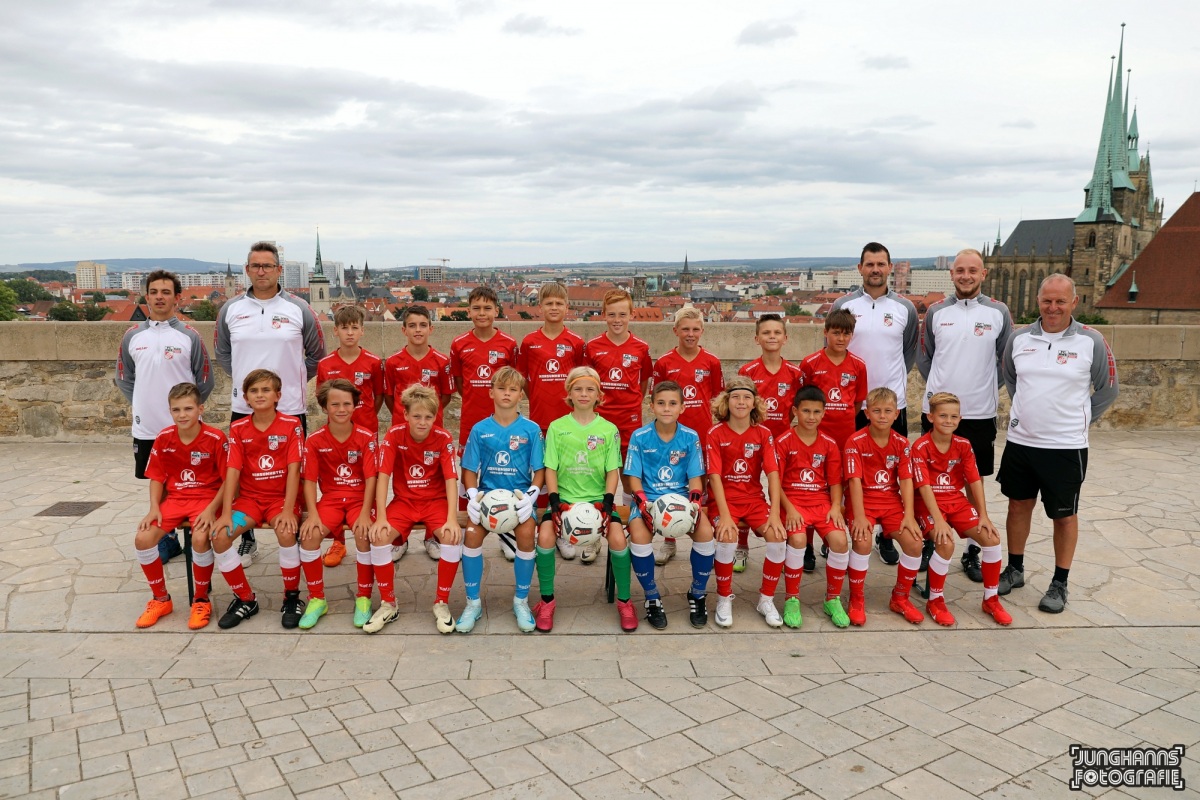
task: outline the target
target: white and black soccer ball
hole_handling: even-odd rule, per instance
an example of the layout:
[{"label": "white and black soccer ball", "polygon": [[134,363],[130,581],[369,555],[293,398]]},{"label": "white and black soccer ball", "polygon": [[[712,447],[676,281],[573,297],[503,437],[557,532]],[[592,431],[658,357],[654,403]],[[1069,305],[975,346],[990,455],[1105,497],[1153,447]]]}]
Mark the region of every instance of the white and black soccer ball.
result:
[{"label": "white and black soccer ball", "polygon": [[650,506],[650,513],[654,532],[669,538],[676,538],[691,535],[697,521],[696,507],[683,495],[676,493],[668,493],[657,498]]},{"label": "white and black soccer ball", "polygon": [[519,522],[517,507],[517,498],[513,491],[505,489],[494,489],[485,493],[480,499],[480,524],[487,531],[497,533],[510,533],[515,530]]},{"label": "white and black soccer ball", "polygon": [[594,543],[602,537],[605,531],[606,523],[601,512],[591,503],[580,502],[572,505],[561,517],[562,536],[572,544],[578,546],[587,546]]}]

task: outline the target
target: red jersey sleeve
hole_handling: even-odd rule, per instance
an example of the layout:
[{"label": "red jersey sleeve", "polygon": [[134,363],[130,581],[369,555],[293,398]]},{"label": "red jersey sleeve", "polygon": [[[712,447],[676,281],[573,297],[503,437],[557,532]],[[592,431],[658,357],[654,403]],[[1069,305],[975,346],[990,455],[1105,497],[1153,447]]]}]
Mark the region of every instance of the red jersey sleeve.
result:
[{"label": "red jersey sleeve", "polygon": [[305,441],[303,449],[303,457],[301,471],[301,476],[303,480],[316,483],[319,479],[319,456],[314,443],[314,437],[310,437]]},{"label": "red jersey sleeve", "polygon": [[303,463],[303,429],[297,420],[292,435],[288,437],[288,450],[286,460],[286,464],[290,465],[294,463],[299,464]]},{"label": "red jersey sleeve", "polygon": [[842,455],[835,442],[830,439],[827,443],[825,464],[826,480],[830,486],[838,485],[843,483],[843,462]]},{"label": "red jersey sleeve", "polygon": [[145,476],[150,480],[165,484],[167,479],[166,471],[161,463],[162,459],[158,451],[163,438],[161,432],[152,447],[147,465],[145,469]]},{"label": "red jersey sleeve", "polygon": [[972,448],[969,441],[964,443],[960,453],[960,467],[962,471],[965,483],[967,485],[982,480],[978,469],[977,462]]},{"label": "red jersey sleeve", "polygon": [[378,450],[378,465],[377,474],[386,474],[391,475],[394,471],[394,465],[396,454],[395,450],[398,427],[394,427],[387,432]]},{"label": "red jersey sleeve", "polygon": [[705,464],[706,474],[714,474],[718,476],[722,474],[722,461],[718,439],[720,430],[722,426],[718,425],[710,429],[707,438],[707,443],[705,447]]},{"label": "red jersey sleeve", "polygon": [[763,444],[761,448],[762,458],[762,470],[766,473],[778,473],[780,468],[777,457],[773,438],[765,427],[759,426],[763,439]]},{"label": "red jersey sleeve", "polygon": [[233,431],[231,427],[231,434],[229,437],[229,450],[227,462],[227,469],[233,469],[241,471],[244,465],[244,450],[239,436],[233,435]]},{"label": "red jersey sleeve", "polygon": [[896,432],[893,440],[900,455],[899,462],[897,466],[897,479],[901,480],[913,478],[911,451],[906,439]]},{"label": "red jersey sleeve", "polygon": [[463,381],[461,354],[459,348],[456,346],[457,342],[453,342],[450,349],[450,353],[447,368],[448,377],[452,380],[457,379],[457,388],[461,389]]},{"label": "red jersey sleeve", "polygon": [[378,458],[376,434],[363,429],[362,434],[362,441],[361,445],[365,454],[362,460],[362,466],[364,479],[376,478],[378,471]]},{"label": "red jersey sleeve", "polygon": [[719,359],[714,356],[711,363],[711,371],[708,379],[709,387],[709,397],[715,399],[724,389],[724,382],[723,373]]},{"label": "red jersey sleeve", "polygon": [[865,362],[857,359],[854,363],[857,376],[856,382],[856,396],[854,408],[857,409],[861,408],[866,401],[869,390],[867,371]]},{"label": "red jersey sleeve", "polygon": [[861,456],[858,449],[858,445],[856,441],[857,437],[852,437],[847,443],[844,450],[843,473],[845,479],[857,478],[862,479],[862,470],[863,468]]},{"label": "red jersey sleeve", "polygon": [[643,384],[653,375],[655,365],[650,353],[648,345],[645,345],[642,354],[638,385],[636,388],[641,392]]},{"label": "red jersey sleeve", "polygon": [[457,474],[454,463],[454,456],[455,448],[452,439],[449,434],[443,432],[445,440],[440,450],[439,462],[442,474],[444,480],[457,479]]}]

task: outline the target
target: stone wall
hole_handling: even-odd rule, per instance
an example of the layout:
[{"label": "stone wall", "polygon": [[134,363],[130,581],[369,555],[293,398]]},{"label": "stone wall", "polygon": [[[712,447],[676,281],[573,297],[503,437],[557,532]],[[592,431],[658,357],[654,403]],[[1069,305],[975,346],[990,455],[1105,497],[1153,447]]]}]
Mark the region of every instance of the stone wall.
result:
[{"label": "stone wall", "polygon": [[[0,323],[0,437],[16,441],[122,441],[129,437],[130,421],[129,407],[112,382],[115,360],[125,323],[32,323]],[[1120,398],[1097,426],[1104,428],[1171,429],[1200,427],[1200,326],[1158,326],[1102,327],[1116,354],[1122,388]],[[722,360],[727,377],[735,374],[739,366],[759,355],[748,324],[709,325],[703,343]],[[399,323],[371,323],[362,344],[373,352],[390,355],[405,343]],[[228,376],[216,368],[217,384],[204,417],[222,428],[228,424],[230,388]],[[783,355],[796,361],[821,346],[821,330],[817,325],[793,330]],[[647,340],[654,355],[659,355],[677,344],[669,324],[636,324],[635,334]],[[453,337],[468,329],[470,324],[442,322],[436,325],[433,345],[446,352]],[[924,383],[914,369],[909,382],[909,407],[918,409]],[[503,322],[498,326],[519,339],[538,326],[533,322]],[[587,339],[604,330],[601,323],[583,323],[574,327]],[[447,410],[446,425],[457,432],[458,399]],[[323,421],[310,387],[310,412],[314,425]],[[213,323],[197,323],[204,341],[212,343]],[[336,343],[331,326],[326,326],[326,340],[332,348]],[[1007,413],[1007,399],[1002,391],[1002,413]],[[918,415],[909,414],[915,431]]]}]

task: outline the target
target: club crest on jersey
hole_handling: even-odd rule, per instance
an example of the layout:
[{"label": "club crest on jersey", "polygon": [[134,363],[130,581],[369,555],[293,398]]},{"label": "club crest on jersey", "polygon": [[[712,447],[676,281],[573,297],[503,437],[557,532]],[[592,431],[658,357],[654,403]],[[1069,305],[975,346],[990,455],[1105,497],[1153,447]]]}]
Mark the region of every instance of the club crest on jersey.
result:
[{"label": "club crest on jersey", "polygon": [[172,360],[175,355],[182,355],[182,348],[175,346],[168,345],[164,347],[164,358],[167,360]]},{"label": "club crest on jersey", "polygon": [[1056,360],[1058,364],[1066,364],[1068,360],[1077,358],[1077,354],[1066,350],[1059,350]]},{"label": "club crest on jersey", "polygon": [[509,442],[508,449],[511,451],[516,451],[523,445],[527,444],[529,440],[525,437],[517,435],[511,435],[509,438]]},{"label": "club crest on jersey", "polygon": [[274,315],[272,318],[272,328],[279,329],[283,324],[287,324],[291,322],[289,317],[281,315]]},{"label": "club crest on jersey", "polygon": [[556,356],[560,358],[564,357],[572,348],[566,344],[560,343],[555,345],[555,350]]},{"label": "club crest on jersey", "polygon": [[790,383],[778,383],[777,386],[777,397],[785,397],[791,386]]},{"label": "club crest on jersey", "polygon": [[423,451],[423,460],[426,465],[430,465],[434,464],[438,457],[440,451]]},{"label": "club crest on jersey", "polygon": [[357,386],[361,386],[369,377],[369,373],[361,372],[354,372],[354,384]]},{"label": "club crest on jersey", "polygon": [[694,378],[696,382],[701,382],[708,378],[711,373],[710,370],[700,369],[696,369],[694,375],[695,373],[695,378]]},{"label": "club crest on jersey", "polygon": [[958,459],[952,459],[948,461],[948,465],[947,470],[952,470],[961,461]]},{"label": "club crest on jersey", "polygon": [[856,375],[849,373],[841,373],[840,380],[840,386],[845,387],[856,380]]},{"label": "club crest on jersey", "polygon": [[589,435],[587,438],[587,449],[592,452],[605,443],[605,437],[597,435]]},{"label": "club crest on jersey", "polygon": [[273,451],[278,449],[281,444],[285,444],[288,437],[283,435],[268,435],[268,448]]},{"label": "club crest on jersey", "polygon": [[885,459],[886,465],[889,470],[894,468],[900,462],[900,457],[893,455],[888,454]]},{"label": "club crest on jersey", "polygon": [[744,454],[746,458],[751,458],[762,446],[754,443],[746,442],[744,445]]},{"label": "club crest on jersey", "polygon": [[190,461],[191,465],[195,466],[200,464],[203,458],[204,458],[208,455],[206,453],[195,451],[190,452]]},{"label": "club crest on jersey", "polygon": [[974,326],[974,336],[983,336],[986,331],[992,330],[992,325],[984,322],[976,322]]},{"label": "club crest on jersey", "polygon": [[349,464],[353,464],[357,463],[361,456],[361,452],[359,451],[352,450],[347,452],[347,460]]},{"label": "club crest on jersey", "polygon": [[820,468],[826,459],[825,454],[814,454],[812,458],[812,464],[814,468]]},{"label": "club crest on jersey", "polygon": [[635,363],[635,355],[628,353],[623,353],[621,361],[623,367],[628,367]]},{"label": "club crest on jersey", "polygon": [[503,358],[504,354],[502,351],[488,350],[488,360],[489,364],[495,365]]},{"label": "club crest on jersey", "polygon": [[891,327],[893,324],[893,315],[890,313],[885,313],[882,318],[883,325],[886,327]]}]

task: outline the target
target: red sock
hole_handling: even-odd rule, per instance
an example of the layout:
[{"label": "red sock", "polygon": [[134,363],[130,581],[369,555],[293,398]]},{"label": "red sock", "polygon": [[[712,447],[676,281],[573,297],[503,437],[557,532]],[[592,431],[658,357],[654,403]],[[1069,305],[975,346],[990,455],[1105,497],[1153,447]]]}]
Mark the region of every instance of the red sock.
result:
[{"label": "red sock", "polygon": [[371,597],[374,581],[374,572],[375,568],[369,563],[356,562],[357,572],[357,585],[358,585],[356,597]]},{"label": "red sock", "polygon": [[847,572],[849,576],[850,594],[851,598],[864,598],[866,570],[848,569]]},{"label": "red sock", "polygon": [[332,539],[344,545],[345,543],[345,528],[340,528],[332,533]]},{"label": "red sock", "polygon": [[764,559],[762,571],[762,580],[760,590],[761,594],[768,597],[773,597],[776,592],[778,583],[784,566],[784,561],[775,562]]},{"label": "red sock", "polygon": [[717,588],[719,596],[728,596],[732,594],[732,585],[733,566],[732,562],[727,563],[715,562],[713,568],[716,579]]},{"label": "red sock", "polygon": [[801,565],[800,567],[790,568],[785,567],[784,573],[785,589],[785,593],[787,597],[793,597],[798,596],[800,586],[803,573],[803,569]]},{"label": "red sock", "polygon": [[165,585],[165,579],[162,561],[158,557],[152,563],[141,565],[151,591],[156,599],[164,599],[168,597]]},{"label": "red sock", "polygon": [[450,592],[459,568],[459,561],[449,561],[445,559],[440,559],[438,563],[437,574],[437,579],[436,602],[443,603],[448,602]]},{"label": "red sock", "polygon": [[234,594],[240,599],[247,602],[253,600],[254,596],[243,568],[239,563],[234,569],[227,571],[222,571],[222,574]]},{"label": "red sock", "polygon": [[302,562],[301,566],[309,593],[310,599],[324,599],[323,563],[321,558],[317,558],[311,561]]},{"label": "red sock", "polygon": [[943,595],[944,587],[947,578],[947,574],[938,574],[932,568],[927,571],[928,586],[930,597],[937,597]]},{"label": "red sock", "polygon": [[[834,568],[827,565],[826,569],[827,589],[825,599],[828,600],[835,598],[840,597],[847,572],[847,570]],[[862,594],[862,587],[865,576],[865,572],[858,578],[859,584],[859,593]],[[854,579],[852,576],[851,581],[852,586],[851,593],[853,594],[854,590],[853,585]]]},{"label": "red sock", "polygon": [[1001,560],[993,562],[982,562],[981,567],[983,582],[984,588],[993,588],[997,587],[1001,570]]},{"label": "red sock", "polygon": [[394,564],[390,562],[384,565],[376,565],[373,567],[375,576],[375,580],[379,587],[380,597],[382,602],[395,603],[394,586],[393,587],[394,575]]},{"label": "red sock", "polygon": [[748,542],[749,530],[745,528],[739,528],[737,548],[742,549],[748,549]]},{"label": "red sock", "polygon": [[283,580],[283,587],[285,592],[295,591],[299,591],[300,567],[281,567],[281,571]]},{"label": "red sock", "polygon": [[897,566],[897,580],[893,590],[893,595],[896,596],[906,597],[910,594],[913,583],[918,571],[917,569],[907,568],[901,564]]},{"label": "red sock", "polygon": [[193,577],[195,601],[208,600],[210,590],[211,578],[214,568],[213,564],[203,566],[193,563]]}]

